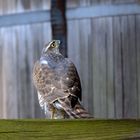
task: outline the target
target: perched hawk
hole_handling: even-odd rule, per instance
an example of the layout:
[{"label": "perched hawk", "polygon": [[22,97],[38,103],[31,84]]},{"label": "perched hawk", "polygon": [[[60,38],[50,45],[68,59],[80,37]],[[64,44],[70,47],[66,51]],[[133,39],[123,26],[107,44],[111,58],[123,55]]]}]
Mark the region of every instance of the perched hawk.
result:
[{"label": "perched hawk", "polygon": [[41,108],[44,109],[46,116],[49,112],[51,117],[52,118],[89,118],[90,116],[86,111],[81,105],[79,101],[80,99],[81,101],[81,86],[79,77],[75,66],[68,58],[64,58],[64,57],[59,51],[60,40],[53,40],[47,45],[43,48],[42,53],[40,60],[35,63],[33,70],[33,81],[36,88],[38,92],[38,97]]}]

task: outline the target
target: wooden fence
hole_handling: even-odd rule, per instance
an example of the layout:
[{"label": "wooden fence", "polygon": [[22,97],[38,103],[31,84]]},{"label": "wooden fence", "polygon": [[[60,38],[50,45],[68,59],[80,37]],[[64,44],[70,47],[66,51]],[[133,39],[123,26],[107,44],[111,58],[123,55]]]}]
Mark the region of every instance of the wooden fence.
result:
[{"label": "wooden fence", "polygon": [[[77,7],[67,11],[68,37],[68,55],[76,65],[81,78],[83,93],[83,104],[86,109],[97,118],[136,118],[140,117],[140,38],[140,5],[133,0],[129,0],[127,4],[121,4],[125,1],[107,1],[105,5],[96,4],[89,1],[85,2],[84,0],[81,2],[82,7],[78,7],[76,2],[70,2],[72,7]],[[31,78],[33,63],[39,58],[42,47],[47,42],[51,40],[51,31],[49,17],[49,10],[40,10],[48,8],[44,6],[45,0],[39,8],[38,2],[32,1],[23,4],[21,0],[16,3],[17,7],[13,6],[10,10],[14,14],[10,16],[2,15],[2,13],[6,14],[6,10],[1,10],[0,25],[0,102],[0,118],[34,118],[43,117],[43,113],[40,109],[38,104],[36,92],[32,84],[32,78]],[[16,13],[22,11],[27,10],[27,13]],[[40,11],[35,11],[29,12],[29,11],[34,9]],[[30,18],[34,15],[37,18]],[[7,13],[12,13],[8,11]]]},{"label": "wooden fence", "polygon": [[[140,75],[139,68],[140,63],[139,59],[140,55],[139,49],[140,45],[139,39],[140,35],[140,15],[130,15],[128,16],[103,17],[96,19],[88,19],[69,21],[69,45],[69,55],[76,64],[79,70],[80,74],[82,78],[83,92],[83,102],[86,107],[93,113],[95,117],[114,117],[118,118],[127,117],[139,117],[140,107],[139,101],[140,95],[139,86],[139,79]],[[74,30],[76,37],[72,36]]]}]

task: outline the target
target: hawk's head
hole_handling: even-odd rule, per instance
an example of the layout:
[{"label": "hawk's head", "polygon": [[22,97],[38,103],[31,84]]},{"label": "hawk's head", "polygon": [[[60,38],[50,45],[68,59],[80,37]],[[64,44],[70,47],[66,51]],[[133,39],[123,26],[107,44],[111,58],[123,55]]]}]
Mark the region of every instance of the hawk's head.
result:
[{"label": "hawk's head", "polygon": [[60,40],[52,40],[52,41],[45,45],[45,47],[43,49],[42,54],[46,54],[50,52],[59,53],[59,48],[58,48],[60,44]]}]

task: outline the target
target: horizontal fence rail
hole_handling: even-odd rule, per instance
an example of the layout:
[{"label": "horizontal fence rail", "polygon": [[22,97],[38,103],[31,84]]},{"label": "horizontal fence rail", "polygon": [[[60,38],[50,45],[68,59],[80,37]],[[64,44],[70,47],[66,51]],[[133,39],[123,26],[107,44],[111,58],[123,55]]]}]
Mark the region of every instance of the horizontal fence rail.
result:
[{"label": "horizontal fence rail", "polygon": [[[94,18],[108,16],[115,16],[131,14],[131,15],[136,14],[140,14],[140,5],[136,4],[129,4],[125,5],[98,5],[86,7],[81,7],[69,9],[67,11],[67,19],[69,20],[90,18]],[[11,26],[23,24],[28,24],[44,22],[50,21],[50,14],[49,10],[39,10],[41,11],[36,11],[20,13],[16,14],[9,14],[0,16],[0,27]]]}]

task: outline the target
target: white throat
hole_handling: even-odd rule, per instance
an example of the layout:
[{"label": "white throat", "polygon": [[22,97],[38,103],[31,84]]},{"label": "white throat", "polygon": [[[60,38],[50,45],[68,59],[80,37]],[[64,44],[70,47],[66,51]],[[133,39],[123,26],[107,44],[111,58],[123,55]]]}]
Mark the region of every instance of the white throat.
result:
[{"label": "white throat", "polygon": [[47,64],[48,66],[48,62],[45,60],[40,60],[40,63],[43,64]]}]

